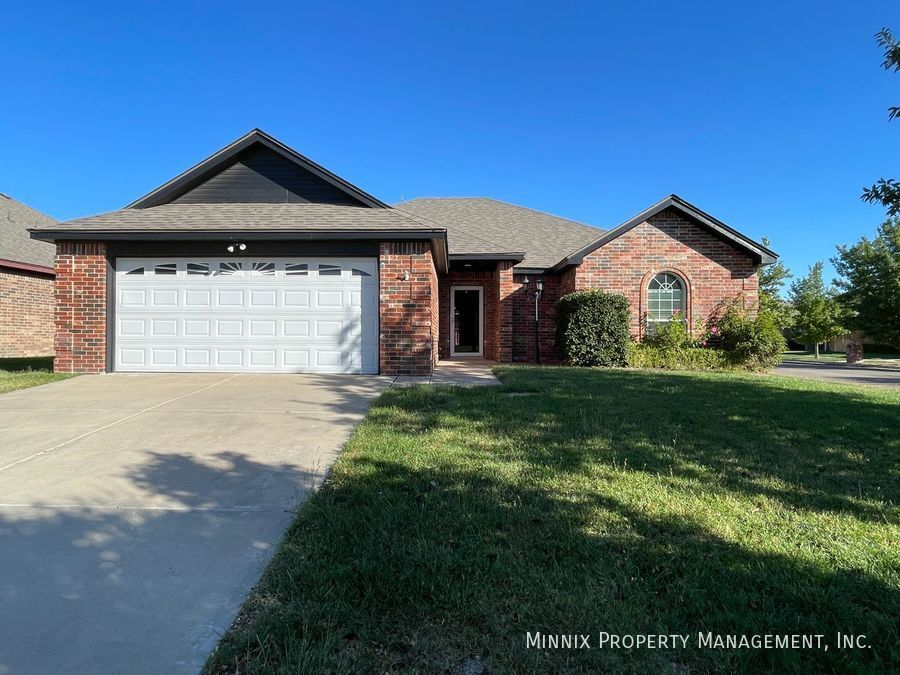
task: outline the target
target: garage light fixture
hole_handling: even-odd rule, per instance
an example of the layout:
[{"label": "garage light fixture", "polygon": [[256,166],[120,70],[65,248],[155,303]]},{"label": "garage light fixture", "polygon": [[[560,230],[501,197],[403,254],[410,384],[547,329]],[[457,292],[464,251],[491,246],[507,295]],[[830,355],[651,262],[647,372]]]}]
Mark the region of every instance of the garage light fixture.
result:
[{"label": "garage light fixture", "polygon": [[228,253],[233,253],[237,250],[242,252],[246,250],[247,246],[245,243],[232,243],[227,245],[226,249]]}]

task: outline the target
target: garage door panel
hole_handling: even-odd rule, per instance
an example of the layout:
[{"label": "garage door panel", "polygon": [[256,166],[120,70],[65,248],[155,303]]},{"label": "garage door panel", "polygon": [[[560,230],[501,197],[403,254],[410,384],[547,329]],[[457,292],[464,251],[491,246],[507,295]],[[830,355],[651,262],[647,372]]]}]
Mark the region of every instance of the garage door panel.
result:
[{"label": "garage door panel", "polygon": [[116,370],[142,370],[330,372],[378,372],[377,262],[373,259],[265,259],[236,261],[211,259],[118,259],[116,264]]},{"label": "garage door panel", "polygon": [[141,289],[133,290],[122,289],[119,294],[119,305],[123,307],[138,307],[144,309],[147,305],[147,295],[146,291]]},{"label": "garage door panel", "polygon": [[185,288],[184,305],[187,308],[195,308],[208,309],[212,304],[212,294],[211,290],[205,289],[195,289]]},{"label": "garage door panel", "polygon": [[220,308],[226,308],[230,309],[244,306],[244,293],[242,289],[216,289],[216,306]]}]

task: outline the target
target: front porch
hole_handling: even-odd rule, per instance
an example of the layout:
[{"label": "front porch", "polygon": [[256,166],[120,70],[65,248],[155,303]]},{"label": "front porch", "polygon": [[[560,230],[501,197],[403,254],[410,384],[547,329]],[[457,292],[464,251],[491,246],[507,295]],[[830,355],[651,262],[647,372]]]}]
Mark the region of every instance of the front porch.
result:
[{"label": "front porch", "polygon": [[[513,266],[514,260],[474,260],[470,261],[451,261],[449,272],[439,277],[439,355],[442,360],[486,359],[503,363],[558,363],[555,336],[556,303],[560,296],[560,276],[555,274],[518,272]],[[538,293],[538,278],[543,289]],[[536,342],[541,347],[539,352],[535,349]]]},{"label": "front porch", "polygon": [[401,387],[419,385],[485,386],[498,385],[499,381],[494,375],[492,371],[493,366],[497,365],[496,361],[479,358],[472,357],[454,359],[440,360],[431,375],[414,376],[406,375],[398,376],[390,386],[395,387]]}]

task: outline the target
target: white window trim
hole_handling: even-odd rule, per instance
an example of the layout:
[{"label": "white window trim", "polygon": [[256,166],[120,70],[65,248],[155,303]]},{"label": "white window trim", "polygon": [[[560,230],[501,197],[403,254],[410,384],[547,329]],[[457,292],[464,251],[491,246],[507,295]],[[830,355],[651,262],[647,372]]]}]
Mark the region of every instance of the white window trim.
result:
[{"label": "white window trim", "polygon": [[[482,357],[484,349],[484,290],[482,286],[453,285],[450,289],[450,332],[449,336],[450,344],[450,355],[456,357]],[[475,352],[456,352],[454,343],[455,327],[455,294],[456,290],[467,291],[471,290],[478,291],[479,297],[478,305],[479,325],[479,339],[478,350]]]}]

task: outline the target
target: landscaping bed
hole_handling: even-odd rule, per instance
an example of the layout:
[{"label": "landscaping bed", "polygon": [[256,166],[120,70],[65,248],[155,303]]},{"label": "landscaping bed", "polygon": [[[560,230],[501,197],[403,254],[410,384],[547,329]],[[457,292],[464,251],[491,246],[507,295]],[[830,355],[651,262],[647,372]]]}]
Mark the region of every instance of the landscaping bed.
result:
[{"label": "landscaping bed", "polygon": [[[898,482],[900,393],[749,374],[499,367],[504,386],[469,389],[421,387],[387,391],[353,435],[326,485],[302,506],[277,555],[208,666],[208,672],[550,672],[593,671],[688,673],[759,670],[783,672],[886,672],[900,667],[900,528]],[[824,634],[830,650],[696,649],[698,634]],[[690,634],[692,643],[681,649],[599,649],[600,631],[619,634]],[[526,648],[527,632],[592,634],[592,650]],[[865,634],[869,649],[836,649],[836,632]]]}]

